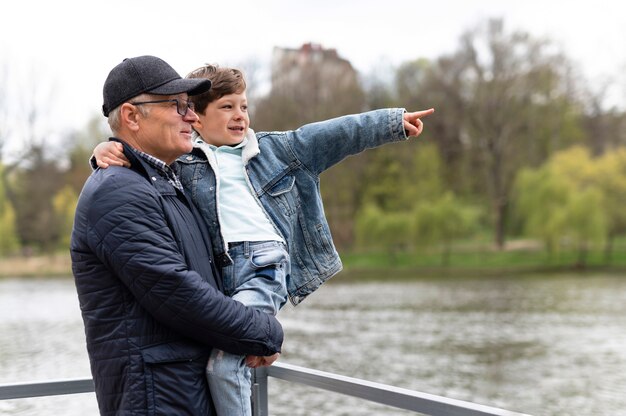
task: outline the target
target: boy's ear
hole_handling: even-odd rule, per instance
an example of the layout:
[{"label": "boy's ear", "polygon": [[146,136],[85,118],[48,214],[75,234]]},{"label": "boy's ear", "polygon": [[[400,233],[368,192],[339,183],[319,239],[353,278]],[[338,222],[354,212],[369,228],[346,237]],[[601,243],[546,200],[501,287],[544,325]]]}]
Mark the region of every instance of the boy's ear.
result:
[{"label": "boy's ear", "polygon": [[197,131],[195,132],[200,132],[198,131],[202,128],[202,124],[198,117],[192,124],[192,127]]}]

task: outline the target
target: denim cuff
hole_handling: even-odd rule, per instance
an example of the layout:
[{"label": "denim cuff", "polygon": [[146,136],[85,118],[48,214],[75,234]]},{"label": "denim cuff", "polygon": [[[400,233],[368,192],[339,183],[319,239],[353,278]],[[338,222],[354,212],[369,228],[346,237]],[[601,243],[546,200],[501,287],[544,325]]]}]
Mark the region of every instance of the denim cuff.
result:
[{"label": "denim cuff", "polygon": [[390,110],[389,119],[393,141],[408,140],[409,137],[403,125],[403,116],[405,112],[406,114],[406,109],[402,108],[394,108]]}]

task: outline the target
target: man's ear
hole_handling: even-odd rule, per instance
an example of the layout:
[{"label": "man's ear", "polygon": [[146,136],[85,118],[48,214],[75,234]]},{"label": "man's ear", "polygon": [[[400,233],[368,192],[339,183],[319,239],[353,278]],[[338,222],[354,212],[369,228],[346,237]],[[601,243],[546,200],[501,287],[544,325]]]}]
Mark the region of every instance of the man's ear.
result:
[{"label": "man's ear", "polygon": [[136,131],[139,127],[139,119],[141,114],[136,106],[130,103],[123,103],[120,108],[120,113],[121,123],[127,126],[131,130]]}]

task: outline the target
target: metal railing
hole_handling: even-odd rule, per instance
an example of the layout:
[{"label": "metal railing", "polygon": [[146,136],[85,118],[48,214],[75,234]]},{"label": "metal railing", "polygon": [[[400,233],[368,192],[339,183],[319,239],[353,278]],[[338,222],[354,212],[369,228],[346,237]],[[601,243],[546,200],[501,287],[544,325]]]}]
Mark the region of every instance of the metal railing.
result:
[{"label": "metal railing", "polygon": [[[254,416],[269,416],[268,378],[271,377],[331,391],[393,407],[412,411],[431,416],[529,416],[523,414],[496,408],[405,389],[292,365],[281,363],[276,363],[270,367],[258,369],[254,372],[253,397]],[[73,379],[71,380],[55,380],[44,382],[32,382],[0,385],[0,400],[18,399],[47,396],[94,392],[93,379]]]}]

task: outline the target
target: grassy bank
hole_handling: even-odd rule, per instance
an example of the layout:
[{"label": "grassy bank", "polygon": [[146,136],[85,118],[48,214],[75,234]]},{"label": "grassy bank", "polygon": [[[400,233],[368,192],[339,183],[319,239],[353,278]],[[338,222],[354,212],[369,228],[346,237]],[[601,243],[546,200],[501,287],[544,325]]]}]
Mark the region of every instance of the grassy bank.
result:
[{"label": "grassy bank", "polygon": [[31,277],[54,276],[71,276],[71,264],[69,252],[38,256],[16,256],[0,258],[0,277]]},{"label": "grassy bank", "polygon": [[427,277],[445,277],[493,275],[569,273],[591,273],[595,272],[618,273],[626,273],[626,240],[618,241],[609,257],[600,249],[592,250],[582,258],[578,251],[565,249],[551,255],[537,242],[519,240],[508,243],[505,249],[497,250],[488,244],[472,243],[455,247],[447,256],[440,250],[425,250],[414,253],[403,252],[399,253],[361,252],[341,253],[346,277],[355,276],[371,276],[375,279],[385,278],[380,272],[392,270],[395,278],[422,276]]},{"label": "grassy bank", "polygon": [[[394,278],[429,277],[446,277],[527,273],[593,272],[626,273],[626,241],[621,241],[615,248],[609,262],[601,250],[591,251],[586,257],[584,265],[580,264],[579,252],[564,250],[556,254],[550,255],[538,245],[531,242],[518,241],[509,243],[505,250],[496,250],[489,246],[476,244],[457,247],[445,259],[441,251],[435,250],[404,253],[340,252],[345,267],[341,275],[348,279],[353,275],[360,278],[385,279],[391,271]],[[50,255],[0,258],[0,277],[57,276],[71,276],[71,265],[68,251]]]}]

